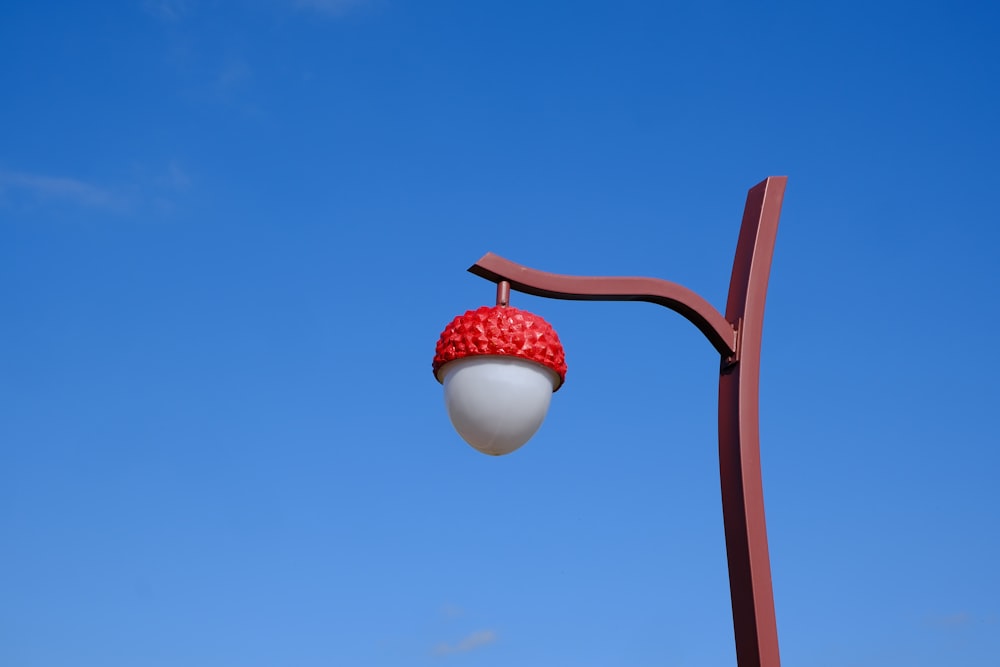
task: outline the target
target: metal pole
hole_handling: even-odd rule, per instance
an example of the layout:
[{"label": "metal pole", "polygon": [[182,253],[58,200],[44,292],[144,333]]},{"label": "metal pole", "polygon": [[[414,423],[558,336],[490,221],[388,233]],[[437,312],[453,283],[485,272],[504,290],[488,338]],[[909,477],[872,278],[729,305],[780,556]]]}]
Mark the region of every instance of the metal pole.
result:
[{"label": "metal pole", "polygon": [[738,328],[736,359],[723,359],[719,389],[719,449],[720,473],[737,661],[738,667],[779,667],[780,662],[762,489],[759,436],[759,393],[760,355],[766,292],[786,178],[770,178],[751,189],[748,194],[735,257],[725,317]]}]

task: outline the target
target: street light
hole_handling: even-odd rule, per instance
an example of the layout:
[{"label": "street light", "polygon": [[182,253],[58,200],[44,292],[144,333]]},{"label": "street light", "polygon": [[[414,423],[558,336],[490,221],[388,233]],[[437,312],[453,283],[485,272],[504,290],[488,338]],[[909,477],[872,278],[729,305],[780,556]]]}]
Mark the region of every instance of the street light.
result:
[{"label": "street light", "polygon": [[507,306],[510,289],[548,298],[600,301],[648,301],[680,313],[704,334],[721,356],[719,392],[719,452],[724,524],[738,667],[780,667],[763,499],[759,445],[759,373],[765,299],[786,177],[769,177],[749,190],[737,243],[725,316],[696,293],[676,283],[653,278],[570,276],[540,272],[488,253],[468,270],[497,284],[497,307],[471,311],[455,319],[440,337],[434,361],[434,374],[444,385],[448,412],[457,431],[476,448],[495,455],[511,452],[531,437],[544,418],[552,393],[561,386],[566,370],[562,347],[550,326],[538,317]]}]

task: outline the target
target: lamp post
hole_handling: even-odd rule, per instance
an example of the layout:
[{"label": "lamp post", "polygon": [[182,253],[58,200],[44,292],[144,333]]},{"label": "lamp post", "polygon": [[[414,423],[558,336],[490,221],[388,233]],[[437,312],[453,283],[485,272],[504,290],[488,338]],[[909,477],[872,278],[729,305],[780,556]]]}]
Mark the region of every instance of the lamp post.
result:
[{"label": "lamp post", "polygon": [[497,284],[497,309],[484,308],[456,319],[442,335],[434,365],[435,374],[445,386],[446,402],[455,427],[472,445],[494,455],[514,450],[533,434],[544,417],[551,393],[557,390],[566,376],[561,344],[543,319],[513,309],[505,312],[510,289],[548,298],[599,301],[647,301],[675,310],[695,325],[720,354],[719,411],[719,453],[724,525],[738,667],[780,667],[764,509],[759,446],[759,373],[765,299],[786,177],[769,177],[749,190],[737,244],[725,314],[720,313],[698,294],[676,283],[652,278],[571,276],[540,272],[488,253],[468,270]]}]

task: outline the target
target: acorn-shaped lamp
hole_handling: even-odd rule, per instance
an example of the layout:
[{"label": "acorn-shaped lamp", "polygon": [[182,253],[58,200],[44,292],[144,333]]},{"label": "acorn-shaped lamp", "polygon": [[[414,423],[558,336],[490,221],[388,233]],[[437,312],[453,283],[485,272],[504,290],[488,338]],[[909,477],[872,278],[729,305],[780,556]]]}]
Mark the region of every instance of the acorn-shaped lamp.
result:
[{"label": "acorn-shaped lamp", "polygon": [[510,453],[524,444],[538,430],[546,415],[552,394],[564,383],[566,370],[564,350],[554,329],[542,318],[525,311],[503,305],[492,307],[485,306],[457,317],[445,328],[437,344],[433,365],[434,376],[443,384],[446,405],[452,424],[465,441],[481,452],[496,456]]}]

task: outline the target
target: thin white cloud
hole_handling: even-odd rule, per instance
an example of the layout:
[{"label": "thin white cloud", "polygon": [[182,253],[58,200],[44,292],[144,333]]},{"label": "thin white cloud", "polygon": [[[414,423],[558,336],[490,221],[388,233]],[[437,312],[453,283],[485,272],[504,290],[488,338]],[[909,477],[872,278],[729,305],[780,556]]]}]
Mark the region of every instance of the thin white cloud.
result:
[{"label": "thin white cloud", "polygon": [[455,618],[463,616],[465,612],[462,608],[457,605],[449,603],[447,603],[442,606],[441,611],[444,616],[448,618]]},{"label": "thin white cloud", "polygon": [[201,84],[190,90],[202,101],[227,106],[249,116],[259,116],[262,112],[255,102],[254,87],[254,70],[246,59],[238,54],[229,54],[217,65],[213,66],[214,72],[211,79],[207,79]]},{"label": "thin white cloud", "polygon": [[176,161],[170,161],[162,173],[149,180],[151,185],[145,189],[149,202],[154,210],[162,214],[170,214],[174,211],[177,199],[190,189],[193,181],[187,171]]},{"label": "thin white cloud", "polygon": [[972,622],[973,618],[969,613],[965,612],[956,613],[939,617],[935,619],[936,624],[949,627],[967,625]]},{"label": "thin white cloud", "polygon": [[46,175],[17,171],[0,170],[0,193],[11,191],[23,192],[40,200],[62,200],[88,207],[112,209],[122,209],[125,205],[124,200],[108,190],[74,178]]},{"label": "thin white cloud", "polygon": [[143,6],[146,11],[153,16],[162,20],[169,21],[179,21],[188,11],[188,2],[185,0],[143,0]]},{"label": "thin white cloud", "polygon": [[187,190],[191,184],[191,178],[183,168],[175,161],[171,161],[168,165],[164,176],[159,180],[158,184],[167,189],[177,191]]},{"label": "thin white cloud", "polygon": [[117,183],[113,188],[103,187],[77,178],[0,168],[0,207],[26,211],[45,206],[72,206],[101,210],[119,214],[132,214],[153,211],[168,213],[174,209],[177,199],[184,196],[192,187],[193,179],[177,160],[172,160],[154,171],[141,164],[132,165],[130,177],[127,181]]},{"label": "thin white cloud", "polygon": [[240,58],[229,58],[224,64],[217,75],[215,85],[217,92],[223,96],[227,96],[246,86],[253,79],[253,73],[248,63],[244,60]]},{"label": "thin white cloud", "polygon": [[492,630],[481,630],[472,633],[454,644],[442,643],[435,647],[433,653],[440,656],[468,652],[495,642],[497,638],[496,633]]},{"label": "thin white cloud", "polygon": [[295,4],[297,8],[313,10],[331,16],[340,16],[368,1],[366,0],[295,0]]}]

